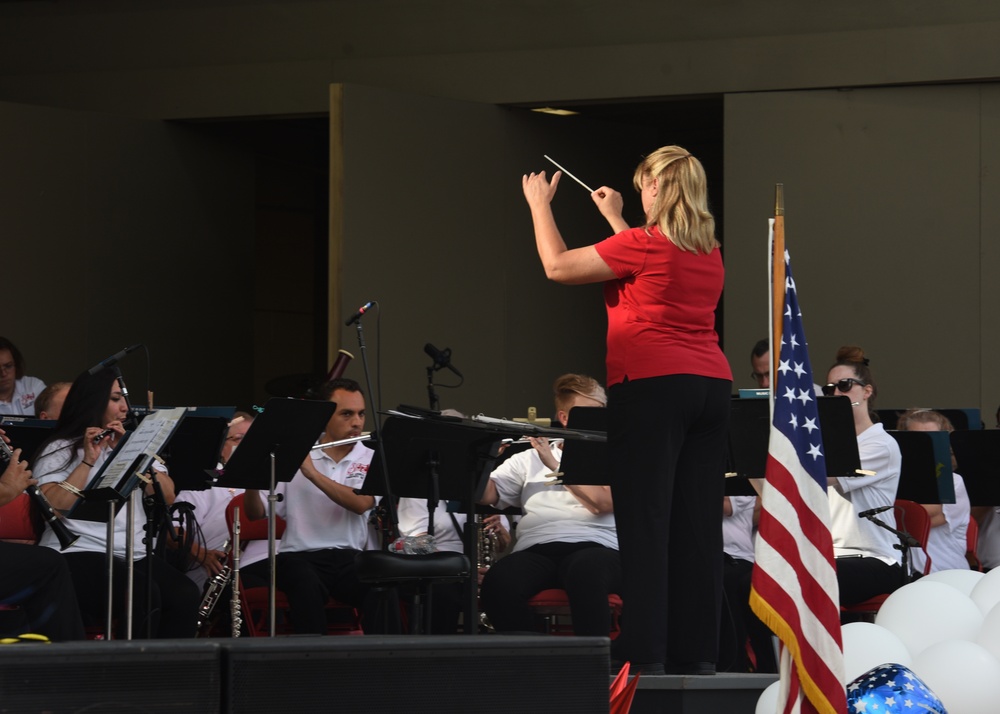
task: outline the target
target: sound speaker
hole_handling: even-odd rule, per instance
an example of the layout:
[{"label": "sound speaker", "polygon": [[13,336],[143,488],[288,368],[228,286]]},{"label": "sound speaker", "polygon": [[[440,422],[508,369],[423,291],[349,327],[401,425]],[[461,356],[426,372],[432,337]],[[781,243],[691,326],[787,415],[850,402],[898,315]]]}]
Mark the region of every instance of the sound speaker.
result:
[{"label": "sound speaker", "polygon": [[223,711],[234,714],[255,711],[332,711],[398,714],[402,712],[505,714],[521,711],[609,712],[609,641],[606,637],[456,636],[388,637],[372,636],[263,638],[222,641]]},{"label": "sound speaker", "polygon": [[207,714],[220,711],[220,650],[216,643],[194,640],[152,641],[77,642],[57,644],[26,643],[0,646],[0,712],[48,712],[54,714],[74,712],[112,712],[124,714],[164,714],[177,712]]}]

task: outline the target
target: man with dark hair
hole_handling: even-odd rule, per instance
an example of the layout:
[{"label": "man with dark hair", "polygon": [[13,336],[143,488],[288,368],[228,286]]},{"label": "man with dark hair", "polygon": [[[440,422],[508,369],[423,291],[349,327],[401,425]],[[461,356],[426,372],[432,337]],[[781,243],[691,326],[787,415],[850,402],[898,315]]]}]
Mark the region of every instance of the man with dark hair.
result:
[{"label": "man with dark hair", "polygon": [[[379,600],[369,587],[358,580],[354,560],[357,553],[367,548],[369,539],[368,513],[375,505],[374,497],[355,493],[364,484],[373,452],[361,442],[312,451],[291,481],[283,485],[283,499],[276,504],[276,513],[287,521],[276,563],[276,585],[287,596],[293,630],[301,634],[323,634],[327,633],[326,604],[330,597],[363,610],[363,629],[368,633],[386,630],[379,611]],[[319,394],[337,406],[320,439],[320,444],[360,436],[365,422],[365,399],[358,383],[349,379],[336,379],[324,385]],[[264,518],[265,510],[256,490],[247,490],[245,500],[246,514],[251,519]]]},{"label": "man with dark hair", "polygon": [[36,397],[46,386],[42,380],[25,375],[25,363],[22,353],[9,339],[0,336],[0,414],[15,415],[34,415],[33,407]]},{"label": "man with dark hair", "polygon": [[768,339],[762,339],[755,344],[752,350],[750,359],[752,371],[751,372],[751,378],[755,380],[760,389],[766,389],[770,387],[770,347]]}]

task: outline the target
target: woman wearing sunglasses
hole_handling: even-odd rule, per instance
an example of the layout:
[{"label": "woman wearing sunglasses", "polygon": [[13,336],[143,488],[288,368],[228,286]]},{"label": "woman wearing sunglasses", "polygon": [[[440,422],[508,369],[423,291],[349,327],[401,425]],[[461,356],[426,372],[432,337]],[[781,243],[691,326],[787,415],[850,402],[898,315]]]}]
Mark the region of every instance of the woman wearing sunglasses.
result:
[{"label": "woman wearing sunglasses", "polygon": [[830,396],[847,396],[851,402],[862,470],[874,473],[870,475],[841,478],[830,478],[828,491],[831,511],[831,526],[840,592],[840,605],[846,606],[856,605],[874,596],[891,592],[900,586],[903,580],[899,551],[893,547],[898,540],[892,533],[859,516],[861,512],[886,506],[887,510],[873,517],[894,528],[893,508],[900,476],[901,454],[896,442],[881,425],[873,421],[873,405],[877,389],[863,351],[859,346],[845,346],[838,350],[836,361],[828,373],[828,382],[823,388],[824,394]]}]

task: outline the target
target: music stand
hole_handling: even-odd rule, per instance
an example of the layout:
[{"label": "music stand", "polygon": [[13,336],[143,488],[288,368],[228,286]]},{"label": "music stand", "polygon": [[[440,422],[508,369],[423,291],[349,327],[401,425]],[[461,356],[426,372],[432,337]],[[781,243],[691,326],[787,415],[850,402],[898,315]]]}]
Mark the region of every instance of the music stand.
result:
[{"label": "music stand", "polygon": [[268,557],[270,573],[269,586],[269,604],[270,636],[275,635],[275,613],[276,569],[275,504],[278,498],[275,492],[277,483],[291,481],[336,410],[335,402],[271,398],[262,412],[253,422],[216,482],[217,486],[268,491]]},{"label": "music stand", "polygon": [[913,501],[920,504],[955,503],[948,432],[890,431],[889,434],[897,441],[902,455],[901,473],[896,498]]},{"label": "music stand", "polygon": [[596,407],[576,406],[569,411],[566,429],[566,438],[562,446],[563,453],[560,463],[559,469],[563,483],[575,485],[611,485],[611,472],[606,441],[573,438],[581,432],[598,433],[603,432],[606,436],[609,420],[607,407]]},{"label": "music stand", "polygon": [[10,440],[13,448],[21,448],[21,459],[31,463],[40,445],[48,436],[51,430],[56,424],[56,420],[44,420],[15,416],[4,416],[0,421],[0,425]]},{"label": "music stand", "polygon": [[[771,422],[770,408],[768,400],[734,398],[731,403],[729,442],[729,462],[726,484],[726,495],[757,495],[747,479],[765,477]],[[816,397],[821,430],[824,456],[828,477],[852,477],[858,475],[860,460],[850,403],[845,397]]]},{"label": "music stand", "polygon": [[1000,461],[1000,430],[974,430],[972,431],[955,431],[950,434],[950,441],[958,466],[957,470],[963,477],[972,506],[995,506],[1000,504],[1000,479],[997,474],[997,465]]},{"label": "music stand", "polygon": [[213,486],[218,474],[216,470],[225,441],[231,416],[201,416],[196,409],[182,421],[162,456],[167,464],[168,471],[175,485],[175,492],[204,490]]}]

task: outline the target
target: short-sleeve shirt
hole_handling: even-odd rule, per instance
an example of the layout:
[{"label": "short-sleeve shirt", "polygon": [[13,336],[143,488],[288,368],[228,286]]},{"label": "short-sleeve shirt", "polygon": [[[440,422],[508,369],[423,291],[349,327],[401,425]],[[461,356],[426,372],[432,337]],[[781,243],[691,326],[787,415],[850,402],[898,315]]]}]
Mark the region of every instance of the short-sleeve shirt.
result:
[{"label": "short-sleeve shirt", "polygon": [[635,379],[677,374],[689,374],[731,380],[733,375],[720,346],[715,326],[715,312],[723,289],[724,271],[720,250],[716,248],[707,254],[682,250],[660,232],[657,227],[628,229],[596,244],[595,250],[618,278],[604,283],[604,295],[608,317],[607,352],[607,380],[609,385],[620,383],[626,378]]}]

